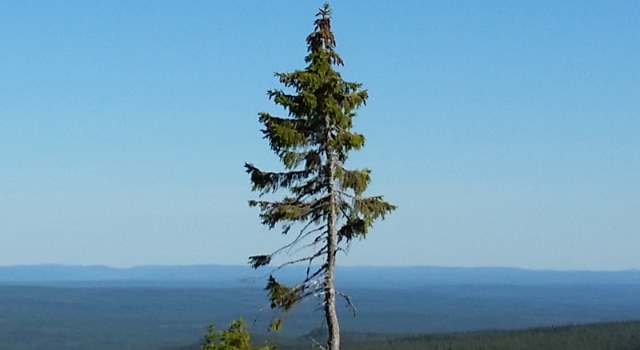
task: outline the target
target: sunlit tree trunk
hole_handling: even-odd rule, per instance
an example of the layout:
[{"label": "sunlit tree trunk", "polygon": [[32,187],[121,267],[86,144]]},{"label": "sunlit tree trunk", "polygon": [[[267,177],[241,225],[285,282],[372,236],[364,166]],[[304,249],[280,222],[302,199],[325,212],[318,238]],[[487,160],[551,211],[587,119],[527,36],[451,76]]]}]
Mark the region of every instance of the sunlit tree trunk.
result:
[{"label": "sunlit tree trunk", "polygon": [[[326,161],[329,172],[328,181],[330,204],[327,222],[327,248],[324,299],[325,317],[328,330],[328,340],[327,342],[328,350],[336,350],[340,349],[340,330],[336,307],[335,272],[335,265],[337,249],[337,231],[336,227],[337,223],[337,199],[335,185],[335,158],[330,148],[326,149]],[[327,135],[327,143],[331,142],[330,119],[327,115],[326,119]]]}]

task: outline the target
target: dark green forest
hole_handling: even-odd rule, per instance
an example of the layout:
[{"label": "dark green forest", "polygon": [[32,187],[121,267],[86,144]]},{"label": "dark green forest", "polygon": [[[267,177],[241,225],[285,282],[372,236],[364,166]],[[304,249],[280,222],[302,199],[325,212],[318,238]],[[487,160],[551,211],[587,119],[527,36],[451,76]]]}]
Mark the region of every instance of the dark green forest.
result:
[{"label": "dark green forest", "polygon": [[382,350],[400,349],[405,350],[431,349],[436,350],[533,350],[547,349],[580,350],[597,350],[610,349],[625,350],[640,349],[640,322],[619,323],[541,328],[519,331],[498,331],[456,334],[432,335],[411,335],[395,337],[383,337],[371,340],[355,338],[346,348],[355,350],[359,349]]},{"label": "dark green forest", "polygon": [[[640,321],[637,322],[624,322],[537,328],[513,331],[492,331],[438,334],[385,335],[372,333],[347,333],[343,335],[343,345],[345,350],[483,350],[539,350],[543,349],[576,350],[640,350]],[[308,337],[274,339],[280,350],[308,349],[312,348],[312,342]],[[199,349],[199,344],[176,348],[165,348],[160,350],[194,350]],[[257,345],[265,342],[256,340]]]}]

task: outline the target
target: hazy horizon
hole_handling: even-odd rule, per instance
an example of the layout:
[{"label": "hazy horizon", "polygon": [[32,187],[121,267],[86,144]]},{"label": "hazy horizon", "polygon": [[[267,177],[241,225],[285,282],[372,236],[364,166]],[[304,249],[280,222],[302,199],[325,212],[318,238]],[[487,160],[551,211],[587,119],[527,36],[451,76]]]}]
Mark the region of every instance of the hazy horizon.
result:
[{"label": "hazy horizon", "polygon": [[[541,269],[513,266],[465,266],[443,265],[388,265],[362,264],[362,265],[338,263],[337,266],[340,270],[344,268],[351,269],[410,269],[414,268],[435,269],[478,270],[505,270],[537,272],[605,272],[633,272],[640,271],[640,268],[608,269]],[[0,268],[31,267],[67,267],[90,268],[103,268],[119,270],[127,270],[143,268],[178,268],[201,267],[218,267],[241,268],[261,274],[268,273],[270,267],[264,267],[255,271],[249,264],[200,263],[170,264],[146,264],[125,266],[121,265],[89,264],[70,264],[50,263],[46,263],[24,264],[12,264],[0,265]],[[306,265],[295,265],[286,267],[282,270],[292,269],[306,269]]]}]

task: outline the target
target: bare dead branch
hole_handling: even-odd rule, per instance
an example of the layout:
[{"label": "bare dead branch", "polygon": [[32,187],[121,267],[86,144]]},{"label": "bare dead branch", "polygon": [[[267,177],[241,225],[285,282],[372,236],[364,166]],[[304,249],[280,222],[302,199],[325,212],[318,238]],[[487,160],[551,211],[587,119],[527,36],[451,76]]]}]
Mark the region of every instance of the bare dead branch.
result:
[{"label": "bare dead branch", "polygon": [[345,299],[348,305],[352,310],[353,316],[356,317],[356,309],[354,305],[350,296],[344,293],[338,291],[337,293]]}]

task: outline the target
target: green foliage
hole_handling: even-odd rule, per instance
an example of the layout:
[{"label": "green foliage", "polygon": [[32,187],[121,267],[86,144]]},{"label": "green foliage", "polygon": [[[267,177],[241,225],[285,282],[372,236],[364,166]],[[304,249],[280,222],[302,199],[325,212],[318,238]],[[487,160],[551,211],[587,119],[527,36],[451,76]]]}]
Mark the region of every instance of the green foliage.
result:
[{"label": "green foliage", "polygon": [[338,244],[347,244],[356,238],[365,238],[376,219],[382,219],[396,208],[380,196],[364,197],[364,193],[371,180],[369,169],[352,170],[345,167],[350,151],[358,150],[365,145],[365,136],[352,130],[356,110],[367,103],[368,94],[360,83],[344,81],[337,67],[345,65],[335,49],[336,41],[331,29],[331,10],[326,3],[317,14],[314,30],[307,38],[307,54],[304,60],[307,65],[303,70],[275,74],[283,88],[268,90],[268,97],[285,110],[288,116],[280,117],[264,112],[258,113],[263,135],[282,163],[284,171],[265,171],[250,163],[245,164],[246,171],[250,176],[253,191],[259,192],[260,197],[284,189],[289,193],[279,200],[251,200],[248,205],[259,208],[262,223],[271,229],[280,225],[282,234],[288,234],[297,223],[301,229],[289,245],[269,254],[251,256],[248,263],[255,268],[270,264],[273,256],[287,249],[299,246],[310,247],[311,254],[276,267],[276,270],[291,263],[306,262],[311,266],[315,259],[324,260],[314,271],[310,267],[301,283],[289,287],[282,285],[271,275],[266,288],[273,308],[288,310],[301,300],[313,295],[325,295],[325,303],[333,303],[333,272],[336,252],[344,248]]},{"label": "green foliage", "polygon": [[209,324],[207,333],[204,336],[204,342],[201,347],[201,350],[271,350],[276,348],[272,346],[255,347],[250,344],[250,336],[246,328],[245,321],[241,318],[234,320],[227,330],[216,332],[214,328],[213,324]]},{"label": "green foliage", "polygon": [[268,291],[269,298],[271,301],[271,308],[280,308],[287,312],[290,309],[299,301],[299,297],[294,288],[290,288],[276,281],[276,279],[272,276],[270,276],[265,290]]}]

